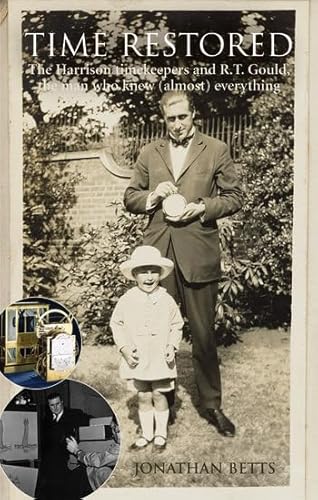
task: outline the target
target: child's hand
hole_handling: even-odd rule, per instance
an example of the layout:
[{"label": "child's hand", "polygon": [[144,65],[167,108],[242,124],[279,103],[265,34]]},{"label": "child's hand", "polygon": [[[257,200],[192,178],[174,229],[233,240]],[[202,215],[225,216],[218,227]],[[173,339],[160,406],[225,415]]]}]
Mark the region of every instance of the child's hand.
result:
[{"label": "child's hand", "polygon": [[166,348],[166,359],[167,363],[171,363],[174,360],[175,356],[175,349],[173,345],[169,344]]},{"label": "child's hand", "polygon": [[121,351],[122,354],[127,363],[130,367],[135,367],[138,365],[139,361],[139,357],[138,353],[137,348],[133,347],[127,345],[122,348]]}]

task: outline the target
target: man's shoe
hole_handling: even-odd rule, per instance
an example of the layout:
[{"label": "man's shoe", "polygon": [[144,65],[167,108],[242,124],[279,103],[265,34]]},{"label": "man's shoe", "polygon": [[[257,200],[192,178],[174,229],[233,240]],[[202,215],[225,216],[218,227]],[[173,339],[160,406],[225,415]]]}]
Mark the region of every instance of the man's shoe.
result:
[{"label": "man's shoe", "polygon": [[224,414],[222,410],[218,409],[207,409],[209,422],[216,427],[217,431],[224,436],[229,437],[234,437],[235,433],[235,426]]}]

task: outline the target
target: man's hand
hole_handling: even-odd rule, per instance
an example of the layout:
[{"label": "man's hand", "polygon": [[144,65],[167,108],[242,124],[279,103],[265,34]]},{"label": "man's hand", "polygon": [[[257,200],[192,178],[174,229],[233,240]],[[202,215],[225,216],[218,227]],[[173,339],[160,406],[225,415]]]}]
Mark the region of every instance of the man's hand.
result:
[{"label": "man's hand", "polygon": [[170,181],[167,181],[159,183],[154,191],[151,195],[151,203],[153,204],[157,204],[165,198],[169,196],[169,195],[176,194],[178,190],[176,186]]},{"label": "man's hand", "polygon": [[122,348],[120,352],[121,352],[128,365],[131,367],[135,367],[138,365],[139,361],[139,357],[137,349],[133,347],[127,345]]},{"label": "man's hand", "polygon": [[68,451],[73,454],[74,454],[75,456],[79,449],[78,444],[74,437],[70,436],[71,437],[66,437],[66,446]]},{"label": "man's hand", "polygon": [[175,356],[175,350],[173,345],[172,344],[168,344],[166,348],[166,359],[167,363],[171,363],[174,360]]},{"label": "man's hand", "polygon": [[205,211],[205,205],[203,202],[195,203],[196,202],[192,202],[187,204],[182,215],[178,217],[172,217],[166,216],[166,219],[170,221],[177,222],[189,222],[201,216]]}]

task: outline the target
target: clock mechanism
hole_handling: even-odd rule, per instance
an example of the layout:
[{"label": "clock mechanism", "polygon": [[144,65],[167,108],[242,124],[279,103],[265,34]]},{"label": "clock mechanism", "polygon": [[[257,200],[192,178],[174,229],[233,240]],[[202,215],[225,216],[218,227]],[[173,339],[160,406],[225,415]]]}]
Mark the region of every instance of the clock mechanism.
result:
[{"label": "clock mechanism", "polygon": [[[76,337],[73,333],[73,318],[61,310],[49,310],[39,318],[37,329],[37,335],[39,339],[39,356],[36,369],[40,376],[49,382],[50,381],[60,380],[68,377],[75,366],[76,358]],[[54,321],[50,321],[49,314]],[[59,322],[58,320],[62,315],[62,318]]]}]

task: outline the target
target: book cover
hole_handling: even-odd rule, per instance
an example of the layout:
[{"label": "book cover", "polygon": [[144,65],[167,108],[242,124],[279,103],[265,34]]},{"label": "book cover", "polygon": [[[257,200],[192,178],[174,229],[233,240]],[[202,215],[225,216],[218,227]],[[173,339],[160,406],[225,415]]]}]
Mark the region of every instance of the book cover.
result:
[{"label": "book cover", "polygon": [[[8,31],[8,102],[9,130],[8,167],[3,168],[4,218],[2,245],[3,266],[2,307],[24,296],[45,296],[62,302],[77,316],[84,338],[80,362],[72,377],[93,386],[107,399],[118,417],[123,445],[119,462],[107,486],[94,492],[91,498],[131,495],[146,496],[150,491],[155,497],[196,494],[226,498],[276,497],[305,499],[306,319],[307,186],[308,178],[307,134],[309,2],[185,2],[181,5],[124,2],[120,3],[73,1],[66,6],[58,0],[26,2],[9,2]],[[234,438],[224,438],[203,418],[194,381],[188,328],[177,357],[176,422],[169,427],[167,448],[161,455],[149,450],[134,452],[129,449],[138,429],[136,397],[119,377],[120,354],[112,342],[108,319],[117,301],[128,285],[119,274],[118,267],[140,241],[147,221],[130,215],[122,209],[122,199],[140,151],[147,143],[164,138],[167,131],[158,105],[161,94],[173,90],[190,92],[195,106],[195,128],[227,145],[244,188],[245,206],[235,217],[219,220],[223,263],[216,314],[224,409],[238,427]],[[24,497],[1,474],[8,499]],[[1,378],[3,408],[15,390]]]}]

